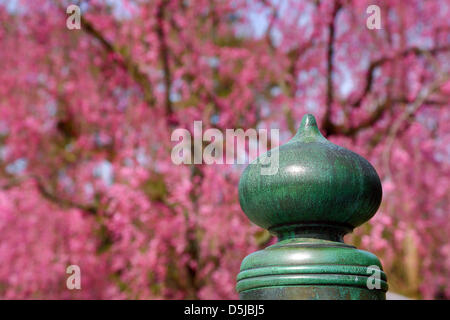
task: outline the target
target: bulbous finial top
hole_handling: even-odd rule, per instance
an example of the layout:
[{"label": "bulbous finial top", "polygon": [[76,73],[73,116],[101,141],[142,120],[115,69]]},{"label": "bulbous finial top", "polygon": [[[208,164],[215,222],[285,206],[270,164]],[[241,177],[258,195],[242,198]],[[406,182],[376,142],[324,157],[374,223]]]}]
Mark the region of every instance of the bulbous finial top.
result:
[{"label": "bulbous finial top", "polygon": [[271,160],[278,159],[278,170],[272,175],[261,175],[263,164],[259,159],[267,155],[262,155],[247,167],[242,174],[239,185],[239,196],[241,207],[251,221],[264,228],[268,229],[283,239],[291,237],[309,237],[336,240],[342,240],[342,236],[371,218],[380,206],[382,193],[381,183],[375,170],[367,160],[351,151],[333,144],[322,136],[313,115],[307,114],[303,118],[297,133],[289,142],[270,151]]}]

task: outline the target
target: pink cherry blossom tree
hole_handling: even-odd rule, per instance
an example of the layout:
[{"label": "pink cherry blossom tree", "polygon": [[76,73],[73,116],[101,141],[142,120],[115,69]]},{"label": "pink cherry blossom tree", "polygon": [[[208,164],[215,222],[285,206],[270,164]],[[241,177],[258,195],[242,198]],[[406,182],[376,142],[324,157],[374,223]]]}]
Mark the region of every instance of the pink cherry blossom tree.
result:
[{"label": "pink cherry blossom tree", "polygon": [[[304,112],[315,114],[327,138],[366,157],[376,168],[383,182],[383,203],[377,215],[346,240],[380,255],[393,290],[410,296],[428,298],[450,298],[450,183],[450,43],[449,4],[444,1],[380,1],[381,29],[369,30],[366,26],[368,1],[344,0],[327,1],[315,0],[230,0],[80,1],[0,1],[0,294],[2,298],[203,299],[236,298],[235,280],[242,257],[275,241],[265,232],[250,223],[238,206],[237,185],[242,168],[231,165],[174,165],[171,160],[171,132],[176,128],[192,129],[194,120],[202,120],[205,128],[280,128],[282,144],[294,134]],[[81,7],[81,30],[66,28],[66,7],[73,2]],[[80,266],[82,290],[66,289],[66,267],[73,264]]]}]

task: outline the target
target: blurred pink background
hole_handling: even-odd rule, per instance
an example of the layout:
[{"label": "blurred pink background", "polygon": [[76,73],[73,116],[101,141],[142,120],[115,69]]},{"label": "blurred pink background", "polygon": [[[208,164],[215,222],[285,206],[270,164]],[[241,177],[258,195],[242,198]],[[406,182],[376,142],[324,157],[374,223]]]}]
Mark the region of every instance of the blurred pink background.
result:
[{"label": "blurred pink background", "polygon": [[[96,1],[0,0],[0,298],[10,299],[237,299],[234,287],[240,263],[246,255],[276,241],[265,231],[251,224],[239,208],[237,186],[243,165],[175,165],[171,160],[171,134],[177,127],[192,130],[194,120],[201,120],[205,129],[279,128],[281,144],[293,136],[305,112],[314,114],[328,139],[366,157],[376,169],[383,183],[383,202],[376,216],[345,240],[380,256],[392,291],[414,298],[450,299],[449,185],[450,177],[450,3],[446,1],[378,1],[380,29],[369,29],[377,12],[366,12],[373,1],[267,0],[194,1],[168,0],[141,1],[123,0]],[[81,290],[69,290],[66,285],[68,265],[80,266]],[[69,29],[66,22],[77,23],[73,14],[65,11],[71,3],[81,8],[80,29]]]}]

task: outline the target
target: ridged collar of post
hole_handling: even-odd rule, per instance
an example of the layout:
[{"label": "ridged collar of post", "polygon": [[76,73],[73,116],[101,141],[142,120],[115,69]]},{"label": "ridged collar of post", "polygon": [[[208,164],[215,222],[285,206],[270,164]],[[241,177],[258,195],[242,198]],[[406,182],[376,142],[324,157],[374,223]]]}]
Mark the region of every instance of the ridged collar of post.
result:
[{"label": "ridged collar of post", "polygon": [[278,157],[278,169],[275,174],[267,175],[261,174],[265,162],[260,161],[266,154],[255,160],[244,171],[239,182],[239,198],[242,209],[252,222],[276,235],[280,242],[263,250],[251,254],[244,259],[238,279],[237,289],[242,299],[334,299],[383,299],[387,286],[385,274],[381,271],[381,287],[374,291],[367,291],[368,266],[376,266],[382,270],[381,264],[376,256],[343,243],[343,236],[368,220],[375,214],[381,202],[382,192],[380,180],[375,170],[369,162],[354,152],[329,142],[320,132],[313,114],[308,114],[303,117],[298,133],[287,143],[269,151],[270,157]]}]

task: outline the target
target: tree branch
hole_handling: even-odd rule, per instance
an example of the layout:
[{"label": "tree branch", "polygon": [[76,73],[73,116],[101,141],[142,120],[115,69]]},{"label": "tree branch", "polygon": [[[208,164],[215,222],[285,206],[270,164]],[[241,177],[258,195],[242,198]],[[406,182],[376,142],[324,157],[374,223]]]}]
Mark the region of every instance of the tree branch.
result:
[{"label": "tree branch", "polygon": [[81,210],[90,214],[97,214],[99,207],[94,205],[81,204],[73,201],[69,199],[63,198],[53,193],[46,187],[41,178],[35,175],[26,175],[21,177],[15,177],[10,179],[7,184],[0,186],[0,189],[4,190],[8,190],[18,186],[26,181],[31,179],[35,181],[38,192],[47,200],[55,204],[64,209],[73,208]]},{"label": "tree branch", "polygon": [[40,193],[44,198],[53,203],[63,208],[75,208],[81,210],[90,214],[97,214],[98,210],[98,207],[94,205],[88,205],[77,203],[69,199],[63,198],[58,196],[47,189],[42,181],[39,177],[35,177],[37,188]]},{"label": "tree branch", "polygon": [[392,104],[392,100],[388,98],[383,101],[376,106],[374,111],[370,115],[367,119],[361,122],[357,125],[348,127],[343,125],[339,126],[332,123],[331,122],[327,132],[329,135],[343,135],[351,137],[356,135],[360,130],[366,129],[372,126],[381,119],[385,112]]},{"label": "tree branch", "polygon": [[440,74],[429,86],[422,89],[413,103],[411,103],[392,125],[389,131],[385,149],[383,155],[383,161],[387,176],[392,178],[392,173],[390,169],[390,160],[392,148],[395,140],[402,124],[409,118],[415,115],[417,111],[424,103],[429,96],[433,93],[444,83],[450,78],[450,74],[446,73],[447,74]]},{"label": "tree branch", "polygon": [[152,87],[147,75],[141,70],[138,64],[134,62],[130,55],[124,50],[118,47],[112,43],[103,36],[100,31],[95,28],[93,24],[89,21],[81,14],[81,20],[82,30],[83,30],[94,38],[99,41],[103,48],[108,52],[113,54],[118,57],[115,61],[116,61],[118,65],[126,71],[140,87],[143,93],[146,104],[150,107],[154,107],[156,102],[155,98],[153,94]]},{"label": "tree branch", "polygon": [[158,6],[157,13],[157,22],[156,31],[159,43],[159,53],[163,68],[164,75],[165,93],[165,102],[166,116],[170,117],[173,113],[173,108],[170,96],[171,90],[172,81],[170,68],[169,61],[169,49],[167,44],[165,31],[164,28],[164,22],[167,2],[166,0],[162,0]]},{"label": "tree branch", "polygon": [[265,33],[265,39],[269,46],[270,50],[275,50],[275,46],[271,38],[271,34],[275,23],[278,18],[278,9],[274,4],[267,0],[262,0],[262,3],[266,6],[271,9],[271,15],[270,13],[269,23]]},{"label": "tree branch", "polygon": [[432,55],[441,52],[450,51],[450,45],[445,46],[431,49],[424,49],[416,47],[412,47],[400,52],[395,55],[391,57],[383,57],[372,62],[366,72],[365,80],[365,86],[360,96],[353,101],[349,106],[356,107],[360,107],[363,100],[370,92],[373,86],[374,78],[375,71],[385,63],[394,61],[400,58],[403,58],[410,54],[418,56],[431,54]]},{"label": "tree branch", "polygon": [[325,115],[323,119],[322,127],[325,135],[329,135],[330,130],[331,130],[333,125],[331,121],[331,110],[334,98],[333,79],[333,62],[334,52],[335,30],[335,23],[336,17],[339,11],[342,7],[340,1],[335,1],[331,20],[328,26],[328,33],[327,54],[327,58],[326,97],[326,108]]}]

